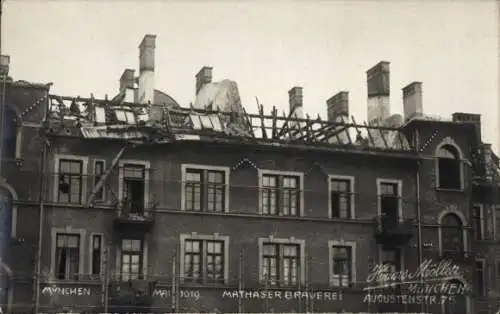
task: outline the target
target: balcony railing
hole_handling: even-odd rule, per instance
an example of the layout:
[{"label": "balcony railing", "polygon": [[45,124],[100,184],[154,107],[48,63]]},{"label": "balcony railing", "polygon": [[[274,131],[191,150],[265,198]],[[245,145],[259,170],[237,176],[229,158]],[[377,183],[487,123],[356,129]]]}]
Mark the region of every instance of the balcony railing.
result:
[{"label": "balcony railing", "polygon": [[400,220],[399,217],[387,216],[378,216],[374,219],[375,227],[375,236],[377,240],[381,244],[387,243],[388,244],[399,245],[406,244],[413,235],[413,219],[408,219]]},{"label": "balcony railing", "polygon": [[152,204],[145,208],[144,204],[144,200],[136,200],[126,199],[118,202],[117,215],[115,219],[115,228],[120,231],[127,231],[146,232],[150,230],[154,224],[155,212]]}]

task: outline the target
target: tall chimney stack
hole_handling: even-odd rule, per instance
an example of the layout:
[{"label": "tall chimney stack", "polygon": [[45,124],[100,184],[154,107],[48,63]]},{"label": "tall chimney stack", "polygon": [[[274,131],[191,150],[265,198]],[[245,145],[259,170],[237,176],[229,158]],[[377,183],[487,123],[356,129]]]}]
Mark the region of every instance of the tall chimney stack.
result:
[{"label": "tall chimney stack", "polygon": [[[303,88],[301,87],[294,87],[289,90],[288,95],[289,93],[289,108],[290,112],[297,110],[296,107],[300,111],[301,111],[303,104]],[[295,112],[298,114],[298,111]],[[297,114],[297,117],[302,118],[298,116]]]},{"label": "tall chimney stack", "polygon": [[367,71],[367,84],[368,100],[367,113],[368,123],[371,125],[380,125],[382,121],[389,117],[390,113],[390,104],[389,100],[390,94],[390,69],[389,67],[390,63],[386,61],[382,61]]},{"label": "tall chimney stack", "polygon": [[327,111],[328,121],[335,122],[337,118],[342,117],[348,118],[349,114],[349,103],[348,99],[349,93],[346,91],[341,91],[333,96],[327,100]]},{"label": "tall chimney stack", "polygon": [[155,47],[156,35],[151,35],[147,34],[144,37],[139,47],[140,54],[139,59],[139,82],[138,101],[141,103],[146,103],[150,102],[153,103],[154,99],[154,81],[155,59]]},{"label": "tall chimney stack", "polygon": [[404,120],[406,121],[416,116],[421,116],[423,113],[422,88],[422,82],[413,82],[408,85],[402,89],[403,94],[403,98]]},{"label": "tall chimney stack", "polygon": [[119,82],[120,84],[119,91],[120,93],[124,93],[125,95],[124,101],[127,102],[135,102],[136,100],[135,76],[135,70],[131,69],[125,69],[121,77]]},{"label": "tall chimney stack", "polygon": [[212,82],[212,67],[205,66],[204,65],[196,75],[196,95],[197,95],[203,86]]}]

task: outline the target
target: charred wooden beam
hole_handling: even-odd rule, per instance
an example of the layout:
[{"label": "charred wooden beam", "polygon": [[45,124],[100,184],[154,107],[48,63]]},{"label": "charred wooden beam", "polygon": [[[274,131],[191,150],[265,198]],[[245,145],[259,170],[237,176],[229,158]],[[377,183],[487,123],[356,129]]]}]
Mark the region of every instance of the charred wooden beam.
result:
[{"label": "charred wooden beam", "polygon": [[290,129],[288,125],[292,117],[295,112],[294,110],[290,111],[290,112],[288,116],[283,112],[283,115],[285,119],[285,121],[280,131],[277,136],[278,139],[281,139],[285,134],[289,133]]},{"label": "charred wooden beam", "polygon": [[367,124],[365,120],[364,125],[367,130],[367,135],[372,146],[376,146],[376,144],[374,140],[370,131],[370,129]]},{"label": "charred wooden beam", "polygon": [[103,186],[106,182],[109,176],[118,164],[120,159],[122,156],[127,146],[126,145],[121,148],[121,149],[116,155],[113,160],[110,166],[105,172],[102,176],[99,181],[94,187],[87,203],[87,207],[93,206],[93,202],[97,193],[101,190]]},{"label": "charred wooden beam", "polygon": [[262,105],[258,103],[258,101],[257,97],[256,97],[259,110],[259,115],[261,126],[260,124],[262,136],[265,140],[266,139],[268,138],[265,125],[265,121],[264,116],[265,118],[263,106]]},{"label": "charred wooden beam", "polygon": [[271,113],[272,119],[272,139],[276,139],[277,137],[278,132],[277,129],[277,110],[275,106],[274,105]]},{"label": "charred wooden beam", "polygon": [[254,133],[253,128],[248,115],[245,109],[246,108],[243,108],[244,116],[244,120],[246,123],[250,133],[251,137],[255,138],[255,134]]},{"label": "charred wooden beam", "polygon": [[377,129],[379,130],[379,133],[383,141],[384,145],[386,149],[390,147],[389,146],[386,139],[385,134],[381,129]]}]

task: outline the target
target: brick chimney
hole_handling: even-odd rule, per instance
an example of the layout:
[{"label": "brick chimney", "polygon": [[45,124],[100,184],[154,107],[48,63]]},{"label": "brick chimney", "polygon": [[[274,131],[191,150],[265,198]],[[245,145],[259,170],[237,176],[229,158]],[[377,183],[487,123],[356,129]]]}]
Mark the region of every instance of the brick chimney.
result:
[{"label": "brick chimney", "polygon": [[125,69],[121,77],[119,82],[120,84],[120,93],[124,93],[125,95],[124,101],[127,102],[134,102],[136,101],[136,97],[135,78],[135,70],[131,69]]},{"label": "brick chimney", "polygon": [[345,91],[341,91],[333,96],[327,100],[327,116],[328,121],[335,122],[338,117],[344,117],[349,118],[349,99],[348,101],[349,92]]},{"label": "brick chimney", "polygon": [[300,108],[300,112],[303,105],[303,88],[301,87],[294,87],[289,90],[288,95],[289,93],[289,108],[290,112],[294,111],[297,107]]},{"label": "brick chimney", "polygon": [[212,82],[212,67],[204,66],[200,69],[200,71],[195,75],[196,81],[196,95],[197,95],[203,86]]},{"label": "brick chimney", "polygon": [[403,95],[404,121],[406,121],[416,116],[421,116],[423,113],[422,90],[422,82],[413,82],[408,85],[402,89]]},{"label": "brick chimney", "polygon": [[380,125],[382,121],[390,116],[390,104],[389,100],[390,92],[390,71],[389,67],[390,63],[385,61],[381,61],[366,72],[367,76],[367,91],[368,95],[367,114],[368,123],[371,125]]},{"label": "brick chimney", "polygon": [[148,103],[149,100],[153,104],[154,96],[154,82],[155,60],[155,47],[156,35],[151,35],[147,34],[149,35],[145,35],[139,47],[140,54],[139,57],[139,71],[138,94],[138,101],[141,103]]}]

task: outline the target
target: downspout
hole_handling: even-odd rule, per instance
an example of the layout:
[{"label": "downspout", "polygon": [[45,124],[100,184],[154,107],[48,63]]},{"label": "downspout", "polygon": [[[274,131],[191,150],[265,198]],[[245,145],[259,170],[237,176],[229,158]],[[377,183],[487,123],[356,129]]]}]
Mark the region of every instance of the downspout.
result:
[{"label": "downspout", "polygon": [[37,256],[35,276],[36,280],[35,287],[35,313],[39,313],[40,299],[40,283],[42,259],[43,232],[43,230],[45,213],[44,202],[45,181],[47,152],[47,144],[45,136],[41,135],[43,139],[39,172],[40,176],[39,189],[39,224],[38,239]]},{"label": "downspout", "polygon": [[[415,177],[416,183],[416,205],[417,227],[417,254],[419,266],[423,264],[423,254],[422,231],[422,217],[421,212],[420,189],[420,171],[421,161],[419,158],[417,161],[416,173]],[[420,150],[419,141],[419,134],[418,130],[415,130],[415,148],[418,154]],[[421,306],[421,312],[424,313],[425,309],[424,303],[422,301]],[[421,278],[420,284],[423,285],[423,279]]]}]

